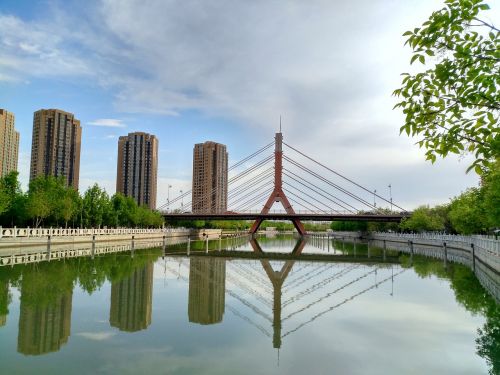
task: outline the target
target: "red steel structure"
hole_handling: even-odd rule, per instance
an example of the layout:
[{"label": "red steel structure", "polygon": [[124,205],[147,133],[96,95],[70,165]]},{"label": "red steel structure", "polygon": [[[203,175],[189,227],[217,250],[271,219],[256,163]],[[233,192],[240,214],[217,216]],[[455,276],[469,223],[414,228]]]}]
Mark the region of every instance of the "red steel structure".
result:
[{"label": "red steel structure", "polygon": [[[283,137],[281,132],[275,134],[274,170],[274,189],[263,208],[260,215],[267,215],[275,202],[280,202],[288,215],[295,215],[295,211],[286,196],[282,188],[282,174],[283,168],[282,164],[283,152],[282,147],[283,141]],[[290,219],[300,235],[306,235],[307,233],[301,221],[297,218]],[[255,234],[258,230],[264,219],[262,218],[257,218],[250,229],[250,234]]]}]

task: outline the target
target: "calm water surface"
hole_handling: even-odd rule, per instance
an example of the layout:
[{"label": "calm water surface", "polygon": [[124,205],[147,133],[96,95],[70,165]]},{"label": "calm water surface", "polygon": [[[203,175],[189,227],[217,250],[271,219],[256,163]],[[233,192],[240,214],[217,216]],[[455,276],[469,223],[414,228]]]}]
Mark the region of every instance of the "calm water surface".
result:
[{"label": "calm water surface", "polygon": [[[385,261],[380,250],[371,249],[358,245],[355,258],[353,246],[312,239],[305,245],[302,258],[290,257],[259,259],[244,257],[255,249],[270,253],[289,253],[301,245],[291,238],[261,238],[257,245],[244,241],[223,242],[222,247],[232,250],[234,257],[206,256],[203,243],[192,243],[190,257],[174,252],[185,251],[186,245],[167,246],[167,255],[160,249],[140,250],[91,258],[70,259],[13,267],[0,267],[0,374],[108,373],[209,374],[477,374],[498,373],[500,368],[500,308],[468,268],[418,256],[413,257],[387,252]],[[219,245],[216,240],[209,248],[217,249]]]}]

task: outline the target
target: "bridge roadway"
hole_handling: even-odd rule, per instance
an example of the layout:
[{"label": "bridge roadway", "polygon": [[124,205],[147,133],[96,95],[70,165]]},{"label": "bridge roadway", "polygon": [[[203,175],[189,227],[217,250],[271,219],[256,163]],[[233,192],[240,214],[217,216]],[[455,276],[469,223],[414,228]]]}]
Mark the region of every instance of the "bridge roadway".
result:
[{"label": "bridge roadway", "polygon": [[167,220],[283,220],[320,221],[354,221],[377,222],[399,222],[404,218],[410,216],[410,213],[390,214],[342,214],[320,213],[299,213],[295,214],[279,213],[269,213],[265,214],[257,213],[225,213],[217,214],[173,213],[162,213],[163,217]]}]

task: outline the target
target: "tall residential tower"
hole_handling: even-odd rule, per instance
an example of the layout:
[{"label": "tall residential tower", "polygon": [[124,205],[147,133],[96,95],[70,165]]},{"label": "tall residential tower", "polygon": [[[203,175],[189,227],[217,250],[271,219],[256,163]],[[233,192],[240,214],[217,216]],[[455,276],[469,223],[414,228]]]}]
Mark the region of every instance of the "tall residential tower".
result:
[{"label": "tall residential tower", "polygon": [[193,152],[193,171],[192,194],[192,213],[223,213],[227,211],[228,174],[228,155],[225,145],[209,141],[204,143],[195,144]]},{"label": "tall residential tower", "polygon": [[30,176],[30,180],[42,175],[46,176],[63,177],[66,185],[78,189],[79,183],[81,136],[82,131],[79,120],[75,119],[74,114],[57,109],[42,109],[34,112]]},{"label": "tall residential tower", "polygon": [[16,171],[18,165],[19,133],[14,129],[15,118],[14,114],[3,109],[0,109],[0,177],[4,176],[12,171]]},{"label": "tall residential tower", "polygon": [[156,209],[157,181],[158,155],[158,139],[153,135],[141,132],[135,132],[119,138],[118,145],[117,176],[116,191],[134,198],[138,205],[145,205],[152,209]]}]

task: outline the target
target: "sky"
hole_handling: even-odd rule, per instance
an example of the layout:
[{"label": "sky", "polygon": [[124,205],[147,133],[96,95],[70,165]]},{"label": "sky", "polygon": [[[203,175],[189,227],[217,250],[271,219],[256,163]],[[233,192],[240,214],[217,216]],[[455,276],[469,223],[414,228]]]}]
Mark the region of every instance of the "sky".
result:
[{"label": "sky", "polygon": [[[466,155],[452,157],[430,164],[413,139],[398,133],[403,121],[401,111],[392,109],[396,101],[391,92],[400,86],[402,72],[411,72],[422,67],[410,66],[411,50],[404,46],[404,32],[422,24],[443,3],[435,0],[362,0],[355,2],[335,0],[244,1],[94,0],[49,0],[45,1],[1,0],[0,7],[0,106],[16,114],[16,129],[21,133],[19,167],[21,182],[28,186],[33,111],[43,108],[58,108],[75,114],[83,127],[80,175],[80,191],[97,182],[111,194],[115,193],[117,138],[135,130],[156,134],[159,140],[158,205],[191,187],[193,144],[210,140],[227,144],[230,165],[272,141],[282,116],[284,141],[359,183],[388,197],[391,183],[393,200],[408,209],[424,204],[444,203],[467,188],[478,184],[477,175],[465,172],[472,159]],[[484,17],[491,20],[499,15],[499,8],[493,7]]]}]

